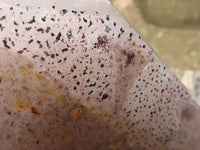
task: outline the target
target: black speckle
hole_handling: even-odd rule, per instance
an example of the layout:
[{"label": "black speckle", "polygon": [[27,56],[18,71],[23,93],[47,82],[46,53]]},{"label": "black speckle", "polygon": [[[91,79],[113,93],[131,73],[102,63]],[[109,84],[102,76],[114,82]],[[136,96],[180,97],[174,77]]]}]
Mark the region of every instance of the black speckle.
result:
[{"label": "black speckle", "polygon": [[60,72],[58,69],[57,74],[61,74],[61,70]]},{"label": "black speckle", "polygon": [[134,33],[130,33],[129,36],[131,38],[133,34]]},{"label": "black speckle", "polygon": [[51,57],[52,58],[54,59],[55,58],[55,54],[52,54]]},{"label": "black speckle", "polygon": [[18,23],[15,21],[12,23],[17,26],[18,26]]},{"label": "black speckle", "polygon": [[11,48],[9,47],[11,46],[7,45],[7,41],[6,40],[2,40],[2,41],[4,45],[4,47],[8,48],[9,49]]},{"label": "black speckle", "polygon": [[71,68],[71,72],[74,72],[74,70],[75,69]]},{"label": "black speckle", "polygon": [[26,27],[25,29],[27,30],[25,31],[29,31],[33,28],[31,27]]},{"label": "black speckle", "polygon": [[68,13],[67,12],[67,10],[66,9],[62,9],[61,13],[62,12],[64,14]]},{"label": "black speckle", "polygon": [[27,23],[31,24],[37,21],[35,21],[35,16],[33,16],[33,18],[28,22]]},{"label": "black speckle", "polygon": [[107,22],[108,21],[110,20],[110,19],[108,14],[106,17]]},{"label": "black speckle", "polygon": [[106,84],[105,88],[106,88],[111,84],[107,83],[109,84]]},{"label": "black speckle", "polygon": [[[75,49],[76,48],[71,48],[72,53]],[[80,62],[81,62],[81,61],[80,60]]]},{"label": "black speckle", "polygon": [[30,40],[29,40],[28,44],[29,42],[29,44],[33,42],[35,40],[32,39]]},{"label": "black speckle", "polygon": [[85,69],[83,72],[83,75],[86,75],[87,73]]},{"label": "black speckle", "polygon": [[2,26],[2,24],[0,24],[0,28],[2,32],[5,27]]},{"label": "black speckle", "polygon": [[85,34],[83,33],[81,37],[83,39],[85,39]]},{"label": "black speckle", "polygon": [[76,15],[77,13],[77,11],[72,10],[72,14]]},{"label": "black speckle", "polygon": [[50,18],[50,20],[54,22],[55,20],[55,18]]},{"label": "black speckle", "polygon": [[55,34],[53,33],[51,33],[51,36],[55,36]]},{"label": "black speckle", "polygon": [[79,30],[83,29],[82,28],[82,26],[79,26]]},{"label": "black speckle", "polygon": [[40,19],[44,22],[46,21],[46,17],[44,15],[44,17]]},{"label": "black speckle", "polygon": [[41,43],[41,41],[37,40],[38,45],[39,43],[39,48],[42,48],[43,47]]},{"label": "black speckle", "polygon": [[102,69],[104,66],[104,64],[99,65],[101,66]]},{"label": "black speckle", "polygon": [[42,59],[40,60],[45,61],[45,58],[43,57],[40,58]]},{"label": "black speckle", "polygon": [[124,29],[122,28],[120,28],[120,32],[123,33],[124,33]]},{"label": "black speckle", "polygon": [[94,84],[90,84],[89,87],[95,87],[96,85],[96,81]]},{"label": "black speckle", "polygon": [[83,20],[86,24],[87,22],[87,18],[86,20],[83,16]]},{"label": "black speckle", "polygon": [[90,95],[93,93],[93,90],[92,90],[87,94]]},{"label": "black speckle", "polygon": [[61,32],[59,32],[56,38],[56,42],[60,40],[61,36]]},{"label": "black speckle", "polygon": [[46,40],[46,44],[49,50],[51,47],[49,43],[48,40]]},{"label": "black speckle", "polygon": [[13,40],[11,43],[14,48],[15,44]]},{"label": "black speckle", "polygon": [[11,111],[8,111],[7,114],[10,115],[11,115]]},{"label": "black speckle", "polygon": [[62,61],[61,58],[58,62],[59,63],[63,62]]},{"label": "black speckle", "polygon": [[44,53],[47,57],[50,56],[50,55],[46,50]]},{"label": "black speckle", "polygon": [[52,29],[49,27],[47,27],[45,31],[46,33],[50,33],[48,32]]},{"label": "black speckle", "polygon": [[64,52],[68,51],[68,48],[64,48],[63,50],[62,48],[62,52]]},{"label": "black speckle", "polygon": [[93,24],[92,21],[90,21],[89,26],[91,26]]},{"label": "black speckle", "polygon": [[102,101],[103,100],[108,98],[108,94],[104,94],[102,97]]},{"label": "black speckle", "polygon": [[4,21],[2,20],[6,19],[6,16],[2,16],[0,19],[0,21]]},{"label": "black speckle", "polygon": [[37,29],[36,31],[44,33],[44,29],[42,28]]},{"label": "black speckle", "polygon": [[35,58],[39,57],[39,55],[35,55],[31,58]]},{"label": "black speckle", "polygon": [[73,65],[73,69],[76,69],[77,68],[76,65]]}]

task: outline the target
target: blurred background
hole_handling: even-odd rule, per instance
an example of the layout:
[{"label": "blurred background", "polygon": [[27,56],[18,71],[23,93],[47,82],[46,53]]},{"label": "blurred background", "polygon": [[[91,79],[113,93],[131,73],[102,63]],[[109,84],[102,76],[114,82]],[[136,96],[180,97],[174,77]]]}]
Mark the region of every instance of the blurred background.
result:
[{"label": "blurred background", "polygon": [[158,54],[165,63],[172,71],[182,82],[194,97],[200,102],[200,0],[135,0],[110,0],[113,4],[122,14],[135,29],[141,34],[144,39]]}]

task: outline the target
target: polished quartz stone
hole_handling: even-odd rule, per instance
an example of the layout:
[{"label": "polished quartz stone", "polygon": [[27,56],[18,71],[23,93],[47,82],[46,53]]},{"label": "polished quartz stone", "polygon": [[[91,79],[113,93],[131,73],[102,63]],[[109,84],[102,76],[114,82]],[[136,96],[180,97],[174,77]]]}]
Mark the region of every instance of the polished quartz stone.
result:
[{"label": "polished quartz stone", "polygon": [[30,149],[28,150],[47,149],[92,150],[97,149],[102,150],[109,149],[130,150],[128,149],[147,150],[198,150],[200,135],[198,131],[200,126],[200,107],[183,86],[165,65],[151,48],[142,38],[123,18],[107,0],[83,1],[77,0],[73,2],[65,1],[22,1],[10,1],[6,3],[2,1],[0,5],[0,100],[0,149],[7,150]]}]

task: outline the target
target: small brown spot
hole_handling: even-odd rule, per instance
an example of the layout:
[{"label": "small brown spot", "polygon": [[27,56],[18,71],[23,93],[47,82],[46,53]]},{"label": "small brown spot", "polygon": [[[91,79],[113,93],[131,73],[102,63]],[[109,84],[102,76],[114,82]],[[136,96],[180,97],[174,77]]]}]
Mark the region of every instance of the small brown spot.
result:
[{"label": "small brown spot", "polygon": [[96,39],[98,40],[97,44],[97,48],[105,48],[105,47],[108,43],[108,41],[107,36],[103,35],[105,36],[100,36]]},{"label": "small brown spot", "polygon": [[73,109],[72,109],[71,113],[69,114],[71,114],[73,118],[78,119],[80,118],[80,115],[82,111],[80,108],[75,108]]},{"label": "small brown spot", "polygon": [[12,138],[10,137],[12,136],[8,134],[6,137],[8,139]]},{"label": "small brown spot", "polygon": [[118,149],[121,144],[122,146],[122,144],[124,141],[124,136],[122,135],[118,137],[117,137],[110,142],[108,146],[109,146],[110,149],[114,150]]},{"label": "small brown spot", "polygon": [[1,83],[3,78],[1,76],[0,79],[0,85]]},{"label": "small brown spot", "polygon": [[108,94],[104,94],[102,97],[102,101],[103,100],[108,98]]},{"label": "small brown spot", "polygon": [[40,115],[41,114],[36,108],[32,107],[30,107],[32,113],[36,115]]},{"label": "small brown spot", "polygon": [[133,58],[134,60],[135,54],[132,52],[126,54],[127,58],[126,62],[126,66],[128,66],[128,65],[133,63]]},{"label": "small brown spot", "polygon": [[25,107],[25,105],[24,104],[20,104],[19,107],[19,109],[24,109]]},{"label": "small brown spot", "polygon": [[181,117],[182,119],[191,120],[191,119],[193,116],[193,111],[191,107],[187,107],[183,109],[181,113]]}]

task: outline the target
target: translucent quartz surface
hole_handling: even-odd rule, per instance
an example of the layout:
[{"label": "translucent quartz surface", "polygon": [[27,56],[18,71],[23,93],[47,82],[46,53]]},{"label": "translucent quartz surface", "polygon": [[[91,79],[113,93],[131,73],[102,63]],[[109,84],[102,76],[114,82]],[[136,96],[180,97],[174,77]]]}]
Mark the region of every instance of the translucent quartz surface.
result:
[{"label": "translucent quartz surface", "polygon": [[35,1],[9,1],[7,5],[1,0],[0,7],[0,110],[0,149],[7,150],[30,149],[56,149],[60,150],[64,149],[75,150],[113,149],[126,150],[130,149],[145,150],[198,150],[200,137],[199,131],[200,123],[200,108],[180,82],[175,78],[151,48],[111,5],[108,1],[83,1],[78,0],[73,2],[67,1]]}]

